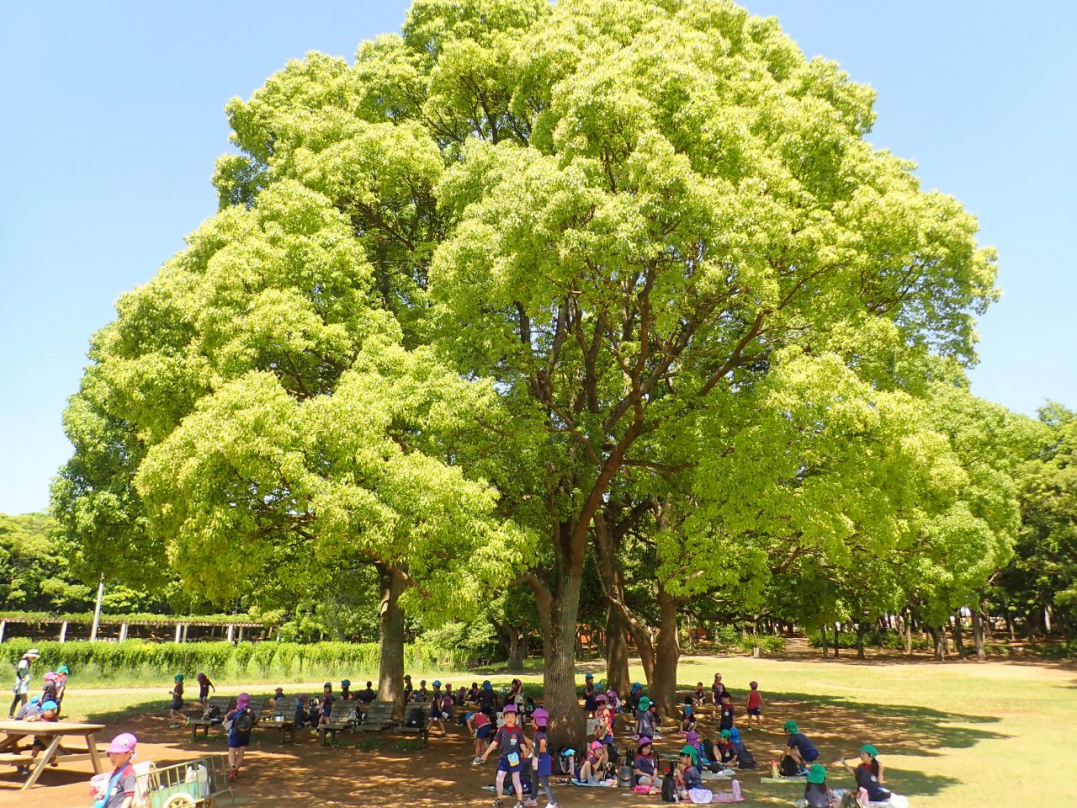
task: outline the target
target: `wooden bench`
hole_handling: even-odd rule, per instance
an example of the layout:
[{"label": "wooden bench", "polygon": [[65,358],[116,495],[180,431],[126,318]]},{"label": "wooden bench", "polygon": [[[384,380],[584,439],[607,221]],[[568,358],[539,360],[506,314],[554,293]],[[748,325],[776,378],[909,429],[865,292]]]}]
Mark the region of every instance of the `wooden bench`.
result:
[{"label": "wooden bench", "polygon": [[203,739],[208,740],[208,731],[210,727],[218,727],[222,726],[224,718],[231,707],[233,700],[232,696],[215,696],[208,699],[203,715],[215,706],[219,712],[219,716],[211,719],[200,716],[189,721],[191,729],[191,742],[197,741],[197,734],[200,728],[203,732]]},{"label": "wooden bench", "polygon": [[255,726],[262,729],[277,729],[279,733],[279,742],[282,746],[286,741],[286,736],[290,736],[290,741],[295,742],[295,715],[298,705],[298,698],[282,696],[273,707],[268,708],[268,712],[261,716]]},{"label": "wooden bench", "polygon": [[355,731],[368,732],[379,732],[393,728],[393,717],[394,703],[385,701],[375,701],[370,704],[363,713],[359,724],[354,727]]},{"label": "wooden bench", "polygon": [[[419,741],[419,748],[423,748],[427,743],[429,736],[429,726],[433,703],[425,702],[423,703],[410,703],[405,705],[404,716],[404,721],[393,727],[397,731],[405,733],[418,735]],[[422,718],[418,727],[407,726],[406,723],[413,710],[420,710],[422,714]]]},{"label": "wooden bench", "polygon": [[336,743],[336,733],[340,730],[348,730],[354,728],[359,721],[357,712],[358,702],[350,700],[337,700],[333,702],[327,724],[319,726],[318,730],[322,743],[327,744],[327,735],[332,735],[333,742]]}]

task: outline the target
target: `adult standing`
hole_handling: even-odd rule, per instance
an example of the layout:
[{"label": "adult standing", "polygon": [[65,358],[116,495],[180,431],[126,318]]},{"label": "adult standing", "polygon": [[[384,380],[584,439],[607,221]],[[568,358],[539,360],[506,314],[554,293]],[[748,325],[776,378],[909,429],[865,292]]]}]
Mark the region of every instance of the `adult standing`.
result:
[{"label": "adult standing", "polygon": [[40,652],[35,648],[31,648],[21,656],[16,665],[16,677],[13,691],[14,697],[9,710],[9,718],[13,717],[18,708],[27,704],[29,697],[29,688],[32,662],[40,658]]}]

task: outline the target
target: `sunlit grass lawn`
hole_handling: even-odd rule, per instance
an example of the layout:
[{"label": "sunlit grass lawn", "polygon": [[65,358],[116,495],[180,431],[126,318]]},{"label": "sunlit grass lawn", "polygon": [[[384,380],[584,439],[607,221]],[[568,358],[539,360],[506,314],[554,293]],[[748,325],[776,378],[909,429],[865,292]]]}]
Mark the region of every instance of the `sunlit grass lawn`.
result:
[{"label": "sunlit grass lawn", "polygon": [[[781,722],[793,717],[820,748],[834,786],[850,786],[853,780],[832,763],[843,754],[852,760],[862,742],[875,744],[887,769],[888,786],[910,797],[914,806],[957,808],[1018,805],[1029,808],[1077,805],[1077,770],[1070,750],[1077,735],[1077,671],[1046,665],[995,663],[872,662],[696,657],[682,660],[679,680],[684,691],[700,680],[708,686],[718,670],[742,707],[748,681],[756,678],[767,702],[765,734],[743,732],[747,743],[763,769],[782,747]],[[79,692],[74,681],[68,702],[71,717],[115,721],[123,714],[167,711],[167,685],[129,690]],[[789,805],[801,792],[799,785],[766,786],[758,783],[756,774],[742,777],[750,805]],[[486,678],[500,685],[513,677],[473,673],[440,673],[438,677],[457,686]],[[291,693],[320,691],[321,682],[281,683]],[[268,692],[271,688],[263,685],[220,687],[220,693]],[[521,677],[528,685],[541,685],[541,674],[529,672]],[[593,671],[602,676],[601,662],[580,668]],[[632,676],[643,682],[642,670],[633,669]],[[713,734],[713,724],[707,723],[704,734]]]}]

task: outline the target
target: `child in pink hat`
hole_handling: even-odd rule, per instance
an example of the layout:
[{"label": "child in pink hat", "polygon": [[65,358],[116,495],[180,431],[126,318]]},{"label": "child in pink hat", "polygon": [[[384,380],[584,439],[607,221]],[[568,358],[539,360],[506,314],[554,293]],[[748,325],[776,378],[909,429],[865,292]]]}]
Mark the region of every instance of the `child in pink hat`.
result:
[{"label": "child in pink hat", "polygon": [[136,777],[132,762],[136,752],[137,740],[136,735],[124,733],[115,737],[106,751],[114,770],[107,783],[104,793],[100,794],[94,804],[94,808],[131,808],[136,794]]}]

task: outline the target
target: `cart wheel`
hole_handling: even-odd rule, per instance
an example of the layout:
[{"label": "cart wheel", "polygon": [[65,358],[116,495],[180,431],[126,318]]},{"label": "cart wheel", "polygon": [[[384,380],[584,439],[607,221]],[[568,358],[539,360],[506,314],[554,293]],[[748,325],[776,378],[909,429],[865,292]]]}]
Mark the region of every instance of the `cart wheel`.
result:
[{"label": "cart wheel", "polygon": [[197,801],[191,795],[184,793],[174,795],[166,802],[162,808],[193,808],[197,805]]}]

